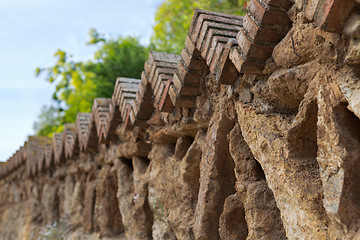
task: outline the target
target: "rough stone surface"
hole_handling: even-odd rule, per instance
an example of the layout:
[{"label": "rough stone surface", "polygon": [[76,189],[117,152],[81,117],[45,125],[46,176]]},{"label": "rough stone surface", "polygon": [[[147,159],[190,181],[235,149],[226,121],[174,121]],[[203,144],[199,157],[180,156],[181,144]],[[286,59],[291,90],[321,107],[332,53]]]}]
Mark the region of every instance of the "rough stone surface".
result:
[{"label": "rough stone surface", "polygon": [[329,50],[333,48],[338,43],[339,39],[338,34],[324,32],[316,28],[315,24],[311,23],[304,23],[303,17],[300,13],[298,18],[295,21],[291,30],[287,34],[274,49],[272,56],[276,64],[280,67],[289,67],[294,66],[311,61],[313,59],[322,59],[327,58],[332,59],[336,57]]},{"label": "rough stone surface", "polygon": [[224,203],[224,209],[220,217],[219,222],[219,232],[221,239],[228,240],[242,239],[246,239],[248,234],[247,225],[245,219],[245,212],[244,207],[238,195],[236,193],[227,197]]},{"label": "rough stone surface", "polygon": [[205,144],[200,164],[200,183],[197,206],[196,207],[195,224],[194,229],[196,239],[219,239],[218,226],[219,218],[224,204],[225,198],[234,192],[235,177],[233,172],[234,164],[229,152],[226,137],[228,133],[232,128],[234,124],[226,115],[223,103],[220,103],[216,108],[215,113],[210,121],[210,125],[205,140]]},{"label": "rough stone surface", "polygon": [[[223,53],[225,43],[219,40],[222,33],[218,28],[235,29],[231,36],[236,36],[242,17],[197,10],[190,28],[197,32],[195,44],[189,34],[181,58],[175,56],[170,62],[161,60],[165,53],[152,53],[144,68],[142,79],[133,82],[131,108],[125,115],[118,108],[119,93],[115,92],[112,99],[106,99],[107,106],[98,104],[93,113],[79,115],[74,130],[55,135],[55,142],[51,143],[34,136],[5,163],[0,163],[0,239],[7,239],[138,240],[147,239],[224,240],[242,239],[246,240],[311,239],[360,239],[360,86],[358,22],[358,4],[353,10],[346,7],[358,3],[352,0],[348,6],[341,1],[265,0],[253,0],[252,4],[261,4],[256,8],[269,12],[268,20],[280,8],[291,8],[288,13],[292,26],[281,41],[275,46],[271,57],[260,63],[262,71],[256,61],[249,61],[247,67],[257,74],[243,74],[236,66],[241,65],[242,57],[236,45],[229,43]],[[183,102],[164,112],[153,101],[155,96],[151,86],[150,73],[163,82],[170,83],[169,95],[164,91],[164,96],[174,98],[173,85],[181,92],[179,100]],[[277,34],[278,29],[268,22],[247,22],[272,33]],[[166,78],[151,68],[155,61],[158,67],[172,67]],[[344,16],[338,25],[334,16],[340,12],[351,14],[341,32]],[[316,25],[320,12],[325,13],[325,25]],[[184,83],[176,75],[187,75],[191,81]],[[220,62],[203,57],[213,54]],[[336,33],[325,32],[328,28],[336,29]],[[44,143],[50,147],[45,153]],[[264,44],[259,38],[256,44]],[[218,83],[220,72],[222,84]],[[250,14],[246,21],[262,19],[250,19]]]},{"label": "rough stone surface", "polygon": [[237,194],[233,197],[237,196],[242,205],[244,213],[243,218],[239,221],[233,221],[238,224],[245,221],[246,226],[234,228],[232,229],[244,229],[246,239],[285,239],[285,231],[280,217],[280,213],[278,209],[272,192],[267,185],[264,173],[259,163],[255,159],[250,150],[241,133],[240,125],[236,124],[228,136],[230,147],[230,152],[235,163],[236,188]]}]

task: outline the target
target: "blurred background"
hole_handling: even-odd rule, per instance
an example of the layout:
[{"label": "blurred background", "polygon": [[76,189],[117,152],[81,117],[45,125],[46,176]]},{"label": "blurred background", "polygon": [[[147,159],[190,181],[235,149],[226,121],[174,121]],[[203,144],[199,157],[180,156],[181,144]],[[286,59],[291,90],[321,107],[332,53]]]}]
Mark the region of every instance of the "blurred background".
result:
[{"label": "blurred background", "polygon": [[138,0],[134,1],[118,0],[31,0],[0,0],[0,161],[6,161],[27,139],[28,135],[41,135],[51,137],[54,132],[61,132],[63,124],[74,122],[78,112],[90,112],[94,97],[111,97],[115,81],[117,76],[139,78],[149,50],[164,51],[179,54],[184,45],[185,38],[195,8],[199,8],[237,15],[243,14],[246,8],[247,0]]}]

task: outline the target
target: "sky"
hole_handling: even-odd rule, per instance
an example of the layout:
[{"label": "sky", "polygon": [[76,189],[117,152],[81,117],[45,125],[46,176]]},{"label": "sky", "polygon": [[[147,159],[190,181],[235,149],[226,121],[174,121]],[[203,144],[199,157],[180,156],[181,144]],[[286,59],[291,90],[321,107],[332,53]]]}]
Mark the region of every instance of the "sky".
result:
[{"label": "sky", "polygon": [[5,161],[23,145],[29,135],[34,135],[33,124],[40,112],[42,106],[50,103],[54,88],[50,83],[46,82],[43,76],[36,78],[34,72],[37,67],[45,67],[52,66],[55,62],[53,55],[57,49],[61,49],[72,54],[75,60],[90,60],[97,47],[85,45],[89,39],[88,34],[90,28],[94,28],[100,33],[104,33],[112,37],[131,35],[139,37],[141,44],[148,44],[152,33],[156,9],[164,0],[34,0],[0,0],[0,161]]}]

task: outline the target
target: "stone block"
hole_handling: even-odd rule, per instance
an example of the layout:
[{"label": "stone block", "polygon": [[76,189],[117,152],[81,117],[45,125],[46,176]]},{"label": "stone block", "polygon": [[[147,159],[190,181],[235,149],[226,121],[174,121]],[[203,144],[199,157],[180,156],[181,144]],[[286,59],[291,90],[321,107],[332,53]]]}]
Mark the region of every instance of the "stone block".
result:
[{"label": "stone block", "polygon": [[225,38],[233,38],[235,37],[237,32],[241,29],[241,25],[232,25],[224,24],[216,22],[209,22],[207,21],[203,23],[201,31],[197,41],[197,49],[200,51],[203,58],[206,59],[214,37],[217,36],[221,36]]},{"label": "stone block", "polygon": [[260,4],[257,0],[251,0],[248,6],[248,10],[247,14],[249,14],[260,24],[265,24],[283,26],[285,22],[286,23],[289,22],[289,18],[287,15],[286,11],[282,11],[278,9],[274,9],[265,5]]},{"label": "stone block", "polygon": [[228,84],[232,85],[238,78],[240,74],[239,73],[233,63],[229,58],[230,52],[232,48],[238,45],[236,40],[231,38],[224,48],[223,53],[214,71],[215,73],[216,79],[218,83],[223,84]]},{"label": "stone block", "polygon": [[52,139],[54,155],[54,160],[55,164],[59,164],[60,162],[64,161],[65,157],[64,152],[64,148],[62,139],[63,139],[62,133],[55,133],[53,136],[53,141]]},{"label": "stone block", "polygon": [[285,0],[259,0],[260,2],[261,3],[266,4],[270,6],[278,7],[280,8],[287,9],[291,6],[292,2],[293,1]]},{"label": "stone block", "polygon": [[322,6],[319,10],[315,17],[315,23],[325,31],[342,33],[343,28],[346,21],[350,15],[355,9],[355,2],[350,0],[324,0]]},{"label": "stone block", "polygon": [[304,13],[305,13],[305,17],[309,20],[312,21],[314,18],[315,14],[317,11],[320,4],[319,5],[320,1],[321,0],[308,0],[307,4],[306,5]]},{"label": "stone block", "polygon": [[240,47],[235,47],[231,49],[229,56],[229,58],[233,63],[239,73],[257,74],[261,74],[264,67],[264,62],[253,60],[246,60],[245,62],[244,52],[243,54]]},{"label": "stone block", "polygon": [[78,139],[75,133],[75,125],[73,124],[65,124],[64,127],[63,136],[63,140],[62,140],[64,144],[65,157],[68,158],[77,157],[79,153]]},{"label": "stone block", "polygon": [[344,33],[349,36],[353,37],[358,38],[360,37],[360,14],[358,13],[353,13],[348,19],[344,27]]},{"label": "stone block", "polygon": [[217,13],[209,11],[196,9],[193,18],[191,25],[189,29],[189,35],[194,43],[197,43],[199,38],[200,33],[203,26],[203,23],[207,21],[221,24],[225,24],[229,26],[227,27],[234,26],[241,26],[242,24],[242,18],[243,17],[226,14]]},{"label": "stone block", "polygon": [[245,15],[243,23],[244,30],[247,34],[249,38],[251,38],[254,42],[255,43],[268,43],[272,44],[277,43],[284,37],[284,33],[281,31],[276,30],[272,28],[264,26],[258,26],[254,20],[248,15]]},{"label": "stone block", "polygon": [[209,68],[212,73],[214,69],[212,66],[212,65],[217,64],[218,61],[223,50],[223,49],[228,41],[229,39],[228,37],[216,36],[214,36],[211,43],[211,47],[208,52],[206,58],[206,62],[209,67]]},{"label": "stone block", "polygon": [[168,112],[172,112],[172,111],[174,108],[174,106],[172,102],[168,93],[169,91],[170,86],[172,82],[172,79],[169,79],[166,84],[162,93],[161,98],[159,104],[159,111]]},{"label": "stone block", "polygon": [[95,98],[94,101],[92,110],[92,114],[94,118],[94,121],[98,138],[100,143],[104,143],[107,142],[107,138],[109,126],[108,126],[110,121],[111,121],[110,109],[111,99],[107,98]]}]

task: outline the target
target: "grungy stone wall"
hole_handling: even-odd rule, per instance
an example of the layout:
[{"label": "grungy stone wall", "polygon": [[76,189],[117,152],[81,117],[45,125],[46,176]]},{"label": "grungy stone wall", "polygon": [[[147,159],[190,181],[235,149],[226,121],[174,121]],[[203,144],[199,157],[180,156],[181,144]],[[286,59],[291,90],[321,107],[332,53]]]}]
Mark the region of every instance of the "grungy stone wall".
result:
[{"label": "grungy stone wall", "polygon": [[165,53],[151,52],[145,65],[141,79],[118,78],[112,99],[95,99],[92,113],[79,113],[75,124],[66,124],[63,133],[54,135],[53,139],[32,136],[7,162],[0,165],[0,239],[38,239],[42,232],[51,230],[66,239],[188,239],[210,240],[215,239],[360,239],[360,89],[360,4],[354,0],[293,0],[251,0],[245,17],[200,10],[196,10],[181,56]]}]

